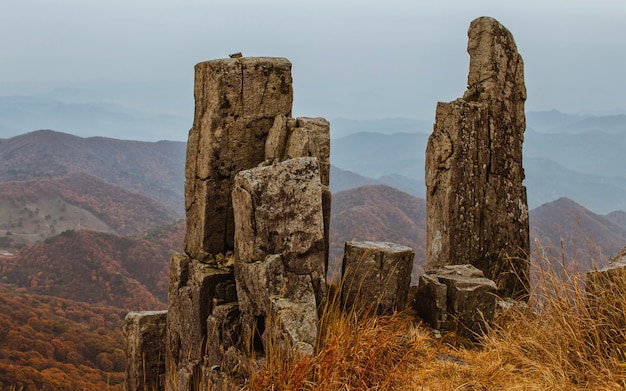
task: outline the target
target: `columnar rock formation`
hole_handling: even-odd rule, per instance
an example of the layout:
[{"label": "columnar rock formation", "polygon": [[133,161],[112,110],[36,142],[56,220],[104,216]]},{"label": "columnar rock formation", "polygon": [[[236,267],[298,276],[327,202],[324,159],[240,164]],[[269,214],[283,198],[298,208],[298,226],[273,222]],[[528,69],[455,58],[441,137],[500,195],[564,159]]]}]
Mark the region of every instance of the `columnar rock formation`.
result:
[{"label": "columnar rock formation", "polygon": [[[316,343],[318,332],[318,309],[326,298],[324,221],[321,207],[322,201],[322,191],[317,158],[303,157],[288,160],[269,166],[243,171],[236,176],[233,192],[233,206],[235,210],[235,238],[236,248],[235,271],[239,308],[242,314],[243,339],[253,340],[254,330],[268,330],[285,347],[312,354]],[[263,345],[266,338],[261,334]],[[263,324],[258,324],[259,318]]]},{"label": "columnar rock formation", "polygon": [[[165,344],[165,389],[172,391],[198,389],[229,390],[238,388],[237,373],[248,365],[255,366],[274,347],[291,354],[312,354],[319,334],[319,315],[326,296],[330,203],[330,124],[322,118],[291,118],[292,94],[291,63],[281,58],[249,58],[237,57],[200,63],[195,68],[195,118],[188,140],[185,193],[187,229],[183,253],[171,257],[168,313],[146,313],[127,316],[129,370],[126,389],[133,390],[142,387],[143,359],[153,364],[144,373],[162,373],[161,353]],[[421,277],[416,307],[424,320],[439,328],[454,329],[469,336],[481,331],[494,314],[496,284],[499,295],[523,299],[528,293],[528,217],[521,156],[525,125],[523,65],[510,33],[492,18],[480,18],[472,22],[469,33],[470,72],[465,97],[449,103],[438,103],[435,128],[427,146],[427,275]],[[361,302],[377,302],[376,313],[404,309],[413,258],[413,250],[389,243],[347,243],[341,301],[347,309]]]},{"label": "columnar rock formation", "polygon": [[330,208],[329,174],[330,140],[329,123],[321,118],[291,118],[292,92],[291,65],[288,60],[279,58],[236,58],[202,62],[196,66],[195,85],[196,110],[187,148],[185,199],[187,211],[187,233],[184,245],[185,254],[173,255],[170,270],[169,304],[167,319],[167,390],[203,389],[210,383],[214,389],[249,357],[244,357],[252,348],[256,357],[264,356],[270,329],[280,348],[307,354],[313,353],[318,333],[318,312],[326,295],[326,275]]},{"label": "columnar rock formation", "polygon": [[193,126],[189,133],[187,149],[187,163],[185,169],[185,198],[187,230],[184,246],[185,252],[194,259],[203,260],[207,255],[221,253],[234,249],[234,224],[230,193],[234,177],[239,171],[255,167],[265,160],[265,146],[269,132],[276,117],[290,117],[293,98],[291,71],[291,64],[287,59],[273,58],[239,58],[209,61],[197,64],[195,68],[195,113]]},{"label": "columnar rock formation", "polygon": [[470,56],[468,88],[463,97],[448,103],[438,103],[434,128],[428,142],[426,154],[427,216],[427,247],[426,270],[431,272],[445,265],[471,264],[483,271],[485,276],[497,283],[498,294],[505,297],[524,298],[528,295],[529,251],[529,227],[526,190],[522,183],[524,176],[522,165],[522,146],[525,127],[524,103],[526,96],[523,72],[523,62],[510,32],[495,20],[486,16],[473,21],[469,29],[468,51]]}]

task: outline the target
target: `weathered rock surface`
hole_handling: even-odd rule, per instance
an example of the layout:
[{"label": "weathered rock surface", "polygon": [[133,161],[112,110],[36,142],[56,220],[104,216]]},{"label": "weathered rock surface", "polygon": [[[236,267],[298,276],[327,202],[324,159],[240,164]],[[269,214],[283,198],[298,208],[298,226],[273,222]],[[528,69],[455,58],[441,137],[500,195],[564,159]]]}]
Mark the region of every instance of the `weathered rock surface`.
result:
[{"label": "weathered rock surface", "polygon": [[194,384],[203,383],[202,370],[209,333],[207,331],[207,319],[217,305],[236,300],[234,289],[228,287],[234,279],[232,268],[220,268],[216,264],[206,264],[182,254],[177,254],[172,257],[170,265],[170,279],[168,301],[167,324],[167,360],[169,364],[167,390],[189,390]]},{"label": "weathered rock surface", "polygon": [[268,165],[289,159],[304,157],[317,157],[322,186],[322,205],[324,221],[325,251],[328,259],[331,198],[329,185],[330,173],[330,123],[323,118],[299,118],[295,119],[277,116],[270,131],[266,144],[264,165]]},{"label": "weathered rock surface", "polygon": [[468,264],[448,265],[421,276],[415,300],[412,304],[420,318],[437,330],[448,332],[454,331],[461,336],[472,339],[486,331],[486,327],[493,319],[496,306],[496,284],[491,280],[484,277],[482,271]]},{"label": "weathered rock surface", "polygon": [[[326,298],[326,270],[324,218],[322,211],[322,186],[317,158],[303,157],[288,160],[264,167],[242,171],[236,176],[232,194],[235,213],[235,275],[240,309],[243,318],[244,338],[252,338],[256,330],[272,330],[279,340],[284,340],[287,346],[311,354],[317,338],[317,310]],[[265,346],[265,337],[261,341]]]},{"label": "weathered rock surface", "polygon": [[427,247],[426,270],[431,271],[446,265],[469,263],[483,271],[486,277],[497,282],[499,296],[525,299],[529,286],[529,228],[526,190],[523,185],[522,148],[525,126],[524,102],[526,98],[522,61],[510,32],[492,18],[482,17],[472,21],[469,31],[468,51],[470,55],[470,67],[467,90],[462,98],[449,103],[438,103],[434,128],[427,145],[426,159],[427,211]]},{"label": "weathered rock surface", "polygon": [[145,312],[129,312],[125,318],[124,333],[128,342],[126,348],[126,380],[125,387],[126,391],[135,390],[163,390],[166,365],[165,366],[166,338],[165,331],[167,311],[149,311]]},{"label": "weathered rock surface", "polygon": [[352,241],[346,243],[342,267],[342,306],[347,309],[353,309],[359,312],[368,312],[372,314],[381,314],[404,310],[406,303],[411,277],[412,266],[415,254],[411,248],[394,243],[382,242],[358,242]]},{"label": "weathered rock surface", "polygon": [[170,270],[169,309],[167,318],[168,390],[186,390],[206,386],[212,389],[238,389],[241,380],[235,374],[251,361],[250,347],[259,358],[266,347],[265,328],[269,330],[278,343],[301,353],[312,354],[317,338],[318,307],[326,295],[326,272],[330,210],[329,174],[330,170],[330,124],[322,118],[291,118],[292,91],[291,66],[288,60],[277,58],[234,58],[197,64],[195,88],[196,108],[193,127],[188,134],[185,195],[187,230],[184,246],[185,253],[173,256]]},{"label": "weathered rock surface", "polygon": [[291,73],[291,62],[281,58],[232,58],[204,62],[196,65],[194,91],[196,106],[193,126],[189,133],[187,152],[185,195],[187,230],[184,247],[186,253],[195,259],[201,260],[209,254],[223,253],[234,248],[234,228],[230,194],[234,176],[241,170],[255,167],[265,160],[265,146],[269,132],[278,116],[290,117],[293,97]]}]

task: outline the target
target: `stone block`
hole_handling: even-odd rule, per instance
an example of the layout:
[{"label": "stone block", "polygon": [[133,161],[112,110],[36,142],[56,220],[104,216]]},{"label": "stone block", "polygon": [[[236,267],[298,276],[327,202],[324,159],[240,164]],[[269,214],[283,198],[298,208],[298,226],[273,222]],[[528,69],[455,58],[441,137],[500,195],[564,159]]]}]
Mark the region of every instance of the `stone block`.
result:
[{"label": "stone block", "polygon": [[496,305],[496,287],[495,282],[484,277],[482,271],[469,264],[445,266],[420,277],[418,289],[413,306],[420,318],[434,328],[444,332],[455,332],[460,336],[471,339],[475,339],[486,331],[488,324],[493,321]]},{"label": "stone block", "polygon": [[374,313],[385,313],[403,310],[406,304],[411,277],[411,272],[415,254],[412,249],[398,244],[383,242],[353,242],[345,243],[345,253],[342,266],[342,303],[344,308],[360,311],[370,310]]},{"label": "stone block", "polygon": [[145,312],[129,312],[125,318],[124,331],[126,339],[126,376],[125,391],[158,390],[163,390],[166,365],[166,325],[167,311],[147,311]]},{"label": "stone block", "polygon": [[[298,275],[311,275],[317,301],[322,303],[326,294],[324,221],[322,211],[322,190],[317,159],[307,157],[287,160],[270,166],[241,171],[236,177],[233,192],[233,206],[235,213],[236,263],[247,263],[264,262],[268,255],[280,254],[285,271]],[[247,290],[247,284],[242,273],[237,273],[237,288],[240,301]],[[242,306],[242,311],[248,310]]]}]

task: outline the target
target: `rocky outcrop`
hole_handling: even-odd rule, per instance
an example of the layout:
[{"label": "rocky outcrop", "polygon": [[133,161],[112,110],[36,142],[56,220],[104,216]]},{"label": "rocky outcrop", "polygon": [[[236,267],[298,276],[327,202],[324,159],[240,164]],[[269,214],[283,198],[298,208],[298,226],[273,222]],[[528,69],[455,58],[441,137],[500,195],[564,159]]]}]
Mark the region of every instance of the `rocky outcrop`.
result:
[{"label": "rocky outcrop", "polygon": [[[324,225],[322,210],[322,189],[317,158],[304,157],[291,159],[268,166],[243,171],[236,175],[233,192],[233,207],[235,211],[235,275],[240,310],[244,326],[243,338],[252,338],[254,329],[269,330],[278,341],[285,344],[284,349],[290,348],[312,354],[318,336],[318,318],[317,308],[321,308],[326,296],[326,281]],[[263,347],[267,344],[267,338],[261,334]],[[257,320],[262,320],[264,324],[258,325]]]},{"label": "rocky outcrop", "polygon": [[[176,254],[171,258],[167,321],[167,357],[168,363],[167,390],[187,390],[192,384],[207,383],[203,372],[204,360],[206,348],[208,342],[207,319],[218,305],[225,302],[235,302],[234,281],[233,268],[226,265],[219,265],[214,257],[204,257],[210,263],[204,263],[183,254]],[[233,285],[229,291],[228,285]]]},{"label": "rocky outcrop", "polygon": [[291,118],[292,88],[290,63],[287,59],[234,57],[230,59],[210,61],[196,65],[196,112],[187,147],[185,202],[187,210],[187,233],[184,245],[185,253],[173,256],[171,261],[167,329],[167,390],[212,389],[235,389],[240,385],[236,373],[246,369],[246,364],[264,356],[270,334],[282,349],[301,354],[312,354],[318,335],[318,310],[326,296],[326,275],[330,210],[329,174],[330,170],[330,124],[322,118]]},{"label": "rocky outcrop", "polygon": [[125,318],[124,333],[128,342],[126,348],[126,377],[125,390],[129,391],[140,390],[163,390],[165,373],[165,330],[167,311],[147,311],[143,312],[129,312]]},{"label": "rocky outcrop", "polygon": [[448,265],[420,276],[418,289],[414,300],[412,304],[420,318],[435,329],[445,332],[454,332],[458,335],[466,338],[473,339],[485,333],[489,323],[493,320],[496,306],[496,285],[492,280],[485,278],[482,271],[471,265]]},{"label": "rocky outcrop", "polygon": [[317,161],[322,188],[322,206],[324,230],[326,267],[327,269],[328,250],[329,252],[331,194],[329,185],[330,177],[330,123],[323,118],[299,118],[295,119],[278,116],[275,120],[268,136],[265,151],[265,161],[261,165],[267,165],[290,159],[305,157],[316,157]]},{"label": "rocky outcrop", "polygon": [[387,314],[405,309],[406,304],[415,252],[409,248],[398,244],[385,242],[358,242],[353,241],[345,243],[345,252],[342,267],[342,305],[345,309],[367,314]]},{"label": "rocky outcrop", "polygon": [[469,263],[483,271],[486,277],[496,282],[500,296],[523,299],[527,297],[529,285],[529,226],[526,190],[523,185],[522,148],[525,126],[524,102],[526,98],[522,59],[518,52],[511,33],[493,18],[481,17],[472,22],[469,31],[468,51],[470,55],[470,67],[467,90],[462,98],[448,103],[438,103],[434,129],[428,141],[426,154],[427,216],[427,247],[426,270],[431,271],[447,265]]},{"label": "rocky outcrop", "polygon": [[202,260],[210,254],[217,254],[234,249],[234,225],[230,194],[234,176],[241,170],[255,167],[265,160],[265,147],[268,135],[276,117],[290,117],[293,98],[291,71],[291,62],[282,58],[231,58],[198,63],[195,68],[195,113],[193,126],[189,133],[187,148],[187,161],[185,169],[185,197],[187,232],[184,244],[185,252],[194,259]]}]

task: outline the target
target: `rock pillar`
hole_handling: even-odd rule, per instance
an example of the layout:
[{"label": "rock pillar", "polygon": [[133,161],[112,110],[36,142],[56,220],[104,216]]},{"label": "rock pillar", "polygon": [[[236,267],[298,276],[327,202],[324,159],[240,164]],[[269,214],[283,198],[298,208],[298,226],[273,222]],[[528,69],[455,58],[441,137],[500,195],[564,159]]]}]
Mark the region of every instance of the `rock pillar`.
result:
[{"label": "rock pillar", "polygon": [[352,242],[345,243],[345,252],[342,267],[342,304],[344,308],[372,314],[383,314],[395,311],[401,311],[405,308],[411,277],[411,272],[415,254],[412,249],[395,243],[379,242]]},{"label": "rock pillar", "polygon": [[291,62],[282,58],[232,58],[202,62],[195,66],[195,107],[194,124],[189,133],[185,174],[185,198],[187,230],[184,246],[185,252],[194,259],[201,260],[209,254],[223,253],[234,248],[234,225],[230,194],[234,177],[241,170],[255,167],[265,160],[265,146],[268,135],[277,116],[290,117],[293,97],[291,71]]},{"label": "rock pillar", "polygon": [[[329,173],[330,169],[330,126],[324,118],[291,118],[292,93],[291,62],[281,58],[237,58],[200,62],[195,69],[195,115],[187,146],[185,197],[187,229],[183,254],[174,255],[171,262],[167,327],[167,390],[235,389],[243,378],[235,376],[253,359],[247,355],[251,346],[255,348],[257,357],[264,348],[263,334],[265,326],[288,346],[304,353],[312,353],[317,337],[317,310],[326,293],[326,274],[330,209]],[[268,323],[270,318],[279,323]]]},{"label": "rock pillar", "polygon": [[470,263],[484,272],[485,277],[497,282],[499,296],[521,299],[527,298],[529,286],[529,226],[526,190],[522,183],[524,176],[522,165],[522,146],[525,128],[524,102],[526,98],[522,59],[518,52],[512,34],[494,19],[482,16],[472,22],[468,32],[470,63],[467,90],[462,98],[448,103],[438,103],[434,129],[428,141],[426,154],[427,216],[427,246],[426,271],[432,271],[446,265]]}]

